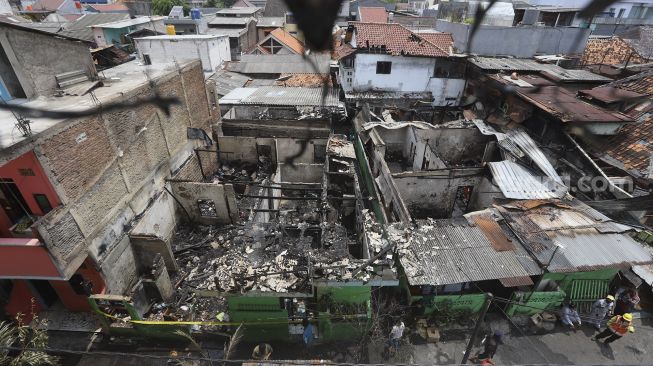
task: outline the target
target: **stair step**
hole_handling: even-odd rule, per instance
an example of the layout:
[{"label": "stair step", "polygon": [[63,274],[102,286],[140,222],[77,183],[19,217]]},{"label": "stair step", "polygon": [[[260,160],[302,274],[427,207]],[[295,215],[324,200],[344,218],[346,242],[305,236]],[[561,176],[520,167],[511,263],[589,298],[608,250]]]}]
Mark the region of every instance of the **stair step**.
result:
[{"label": "stair step", "polygon": [[69,86],[84,82],[89,80],[87,76],[83,75],[84,76],[80,76],[73,78],[69,79],[65,81],[59,81],[58,83],[61,88],[65,88]]}]

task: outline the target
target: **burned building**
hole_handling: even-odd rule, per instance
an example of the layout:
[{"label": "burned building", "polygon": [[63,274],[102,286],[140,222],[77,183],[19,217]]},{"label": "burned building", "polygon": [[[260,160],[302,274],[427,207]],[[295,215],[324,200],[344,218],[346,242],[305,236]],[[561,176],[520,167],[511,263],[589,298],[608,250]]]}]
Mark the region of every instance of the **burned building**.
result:
[{"label": "burned building", "polygon": [[[29,126],[28,133],[20,134],[9,126],[4,130],[2,155],[3,185],[3,243],[0,247],[0,272],[7,303],[5,310],[11,314],[29,312],[31,298],[36,298],[36,312],[60,303],[71,311],[89,310],[87,295],[101,293],[122,294],[130,292],[143,273],[140,269],[153,267],[152,257],[135,255],[139,248],[128,236],[133,228],[164,237],[169,234],[160,226],[153,227],[140,223],[139,218],[155,202],[162,191],[165,178],[175,174],[194,153],[193,148],[207,145],[207,139],[193,137],[188,131],[209,131],[216,110],[211,109],[206,96],[203,73],[198,61],[177,66],[170,64],[149,67],[146,74],[143,67],[131,62],[104,71],[104,86],[93,89],[93,95],[72,95],[37,99],[26,102],[26,106],[57,110],[92,110],[98,103],[109,104],[151,97],[155,94],[179,97],[179,103],[167,114],[148,103],[141,103],[132,109],[108,111],[83,117],[58,119],[30,117],[22,121]],[[166,254],[166,246],[157,244],[151,251]],[[14,118],[9,111],[4,111],[6,121]],[[168,261],[169,271],[175,271],[174,262]],[[186,95],[200,96],[186,100]],[[33,259],[26,263],[26,256]]]}]

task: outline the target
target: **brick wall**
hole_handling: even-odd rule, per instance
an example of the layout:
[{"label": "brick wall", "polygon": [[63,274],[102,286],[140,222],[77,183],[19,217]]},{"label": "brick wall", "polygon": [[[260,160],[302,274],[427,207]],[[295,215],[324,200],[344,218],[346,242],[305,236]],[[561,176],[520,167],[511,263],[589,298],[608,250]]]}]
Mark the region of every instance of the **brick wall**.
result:
[{"label": "brick wall", "polygon": [[[39,158],[51,180],[56,181],[67,197],[55,215],[48,215],[38,224],[40,233],[62,269],[69,273],[75,269],[66,268],[78,262],[77,258],[90,253],[99,266],[111,292],[118,293],[127,289],[134,277],[135,270],[131,246],[124,247],[130,224],[124,222],[123,212],[132,210],[137,216],[145,207],[133,202],[146,202],[163,188],[164,178],[171,176],[172,165],[188,149],[187,128],[204,126],[206,132],[210,134],[208,105],[201,65],[197,62],[181,68],[181,75],[176,71],[155,80],[158,92],[163,95],[174,95],[183,100],[181,104],[173,107],[170,117],[148,104],[130,110],[108,113],[95,117],[71,121],[67,129],[44,139],[38,148]],[[144,85],[138,89],[124,94],[123,98],[130,99],[151,94],[150,85]],[[194,169],[188,164],[188,176],[200,174],[196,159]],[[106,227],[112,227],[111,235],[107,234]],[[193,105],[193,114],[187,107]],[[119,266],[110,265],[117,261]]]},{"label": "brick wall", "polygon": [[629,64],[639,64],[648,62],[638,55],[632,46],[622,39],[618,37],[612,37],[610,38],[593,38],[588,40],[586,47],[581,59],[582,64],[589,65],[599,64],[614,65],[624,64],[628,61]]},{"label": "brick wall", "polygon": [[40,147],[41,152],[48,160],[52,173],[50,177],[54,178],[54,183],[64,190],[67,200],[73,201],[80,197],[82,193],[90,189],[97,178],[110,164],[115,157],[115,153],[110,142],[107,131],[97,117],[84,120],[80,123],[72,125],[67,129],[45,141]]}]

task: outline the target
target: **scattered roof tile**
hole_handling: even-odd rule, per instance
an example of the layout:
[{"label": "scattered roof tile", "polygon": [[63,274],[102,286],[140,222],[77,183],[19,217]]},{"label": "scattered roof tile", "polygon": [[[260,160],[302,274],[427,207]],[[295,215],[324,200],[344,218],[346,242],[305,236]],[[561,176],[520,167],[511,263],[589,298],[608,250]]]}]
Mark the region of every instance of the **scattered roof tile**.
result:
[{"label": "scattered roof tile", "polygon": [[444,36],[437,40],[433,37],[429,36],[430,40],[428,40],[420,34],[413,32],[402,25],[393,23],[373,23],[351,22],[352,26],[355,28],[356,36],[356,47],[360,49],[375,48],[385,49],[388,54],[395,55],[421,56],[432,57],[445,57],[450,56],[453,43],[453,38],[446,39]]}]

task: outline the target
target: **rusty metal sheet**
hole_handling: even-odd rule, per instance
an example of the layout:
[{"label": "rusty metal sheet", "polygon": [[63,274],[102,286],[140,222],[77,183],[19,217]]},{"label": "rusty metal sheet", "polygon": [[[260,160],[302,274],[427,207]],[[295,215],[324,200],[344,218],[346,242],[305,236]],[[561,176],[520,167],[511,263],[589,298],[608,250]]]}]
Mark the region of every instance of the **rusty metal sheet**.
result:
[{"label": "rusty metal sheet", "polygon": [[505,278],[499,279],[500,283],[505,287],[509,287],[528,286],[533,285],[534,283],[531,278],[532,277],[524,276],[519,276],[521,277],[517,277]]},{"label": "rusty metal sheet", "polygon": [[603,86],[591,89],[578,91],[579,95],[585,96],[592,99],[608,104],[621,102],[639,98],[646,97],[645,95],[639,93],[618,88],[609,86]]},{"label": "rusty metal sheet", "polygon": [[499,252],[504,251],[515,251],[515,246],[511,241],[503,232],[501,228],[495,220],[490,215],[484,214],[472,216],[472,219],[480,229],[490,242],[493,249]]}]

